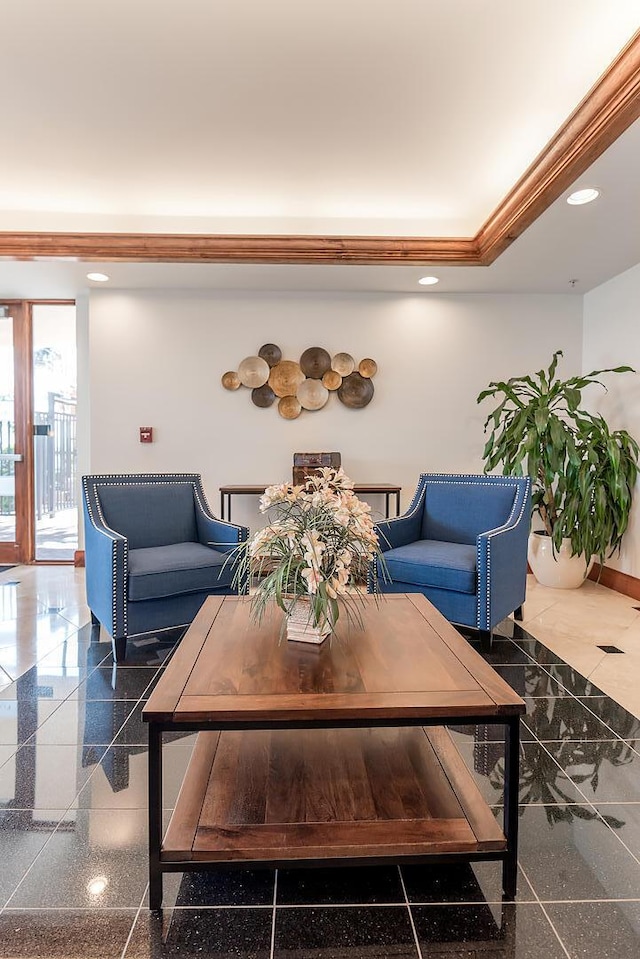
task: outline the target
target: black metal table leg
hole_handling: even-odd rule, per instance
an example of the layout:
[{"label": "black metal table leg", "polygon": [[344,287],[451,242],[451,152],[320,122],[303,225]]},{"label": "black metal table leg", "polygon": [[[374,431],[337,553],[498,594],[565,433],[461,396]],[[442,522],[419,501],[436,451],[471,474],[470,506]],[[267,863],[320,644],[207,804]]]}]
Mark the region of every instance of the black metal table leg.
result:
[{"label": "black metal table leg", "polygon": [[385,493],[385,518],[389,520],[390,512],[390,495],[387,491],[387,493]]},{"label": "black metal table leg", "polygon": [[400,491],[397,491],[395,495],[396,495],[396,516],[400,516],[400,508],[401,510],[400,501]]},{"label": "black metal table leg", "polygon": [[225,497],[224,492],[220,492],[220,502],[221,518],[224,522],[225,518]]},{"label": "black metal table leg", "polygon": [[507,734],[505,742],[505,773],[504,796],[504,831],[507,842],[507,853],[503,863],[503,890],[506,898],[513,900],[516,894],[517,880],[518,805],[519,795],[519,758],[520,736],[520,716],[509,718],[507,725]]},{"label": "black metal table leg", "polygon": [[162,728],[158,723],[149,722],[148,793],[149,823],[149,903],[151,909],[160,909],[162,904],[163,884],[160,856],[162,839]]}]

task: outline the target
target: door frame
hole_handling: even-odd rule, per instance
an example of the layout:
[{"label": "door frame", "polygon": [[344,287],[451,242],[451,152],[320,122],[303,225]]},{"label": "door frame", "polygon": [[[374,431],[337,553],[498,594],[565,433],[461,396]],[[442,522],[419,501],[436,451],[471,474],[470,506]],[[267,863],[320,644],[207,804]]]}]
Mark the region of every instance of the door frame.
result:
[{"label": "door frame", "polygon": [[[35,564],[36,533],[35,526],[34,446],[33,439],[33,305],[75,305],[75,299],[27,299],[5,298],[0,295],[0,305],[9,306],[13,318],[14,360],[14,377],[15,451],[22,454],[22,461],[15,462],[16,543],[0,543],[0,563]],[[45,562],[67,564],[73,561],[57,560]]]}]

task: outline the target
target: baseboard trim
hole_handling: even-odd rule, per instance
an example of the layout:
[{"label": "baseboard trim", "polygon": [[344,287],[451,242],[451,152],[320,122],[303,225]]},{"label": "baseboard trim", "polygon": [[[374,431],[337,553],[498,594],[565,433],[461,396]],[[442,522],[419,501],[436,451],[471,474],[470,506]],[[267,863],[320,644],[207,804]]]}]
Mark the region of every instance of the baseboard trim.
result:
[{"label": "baseboard trim", "polygon": [[85,567],[85,554],[84,550],[76,550],[74,553],[74,559],[73,561],[74,567]]},{"label": "baseboard trim", "polygon": [[640,579],[615,569],[605,566],[601,567],[596,562],[589,575],[589,579],[597,581],[602,585],[636,600],[640,600]]}]

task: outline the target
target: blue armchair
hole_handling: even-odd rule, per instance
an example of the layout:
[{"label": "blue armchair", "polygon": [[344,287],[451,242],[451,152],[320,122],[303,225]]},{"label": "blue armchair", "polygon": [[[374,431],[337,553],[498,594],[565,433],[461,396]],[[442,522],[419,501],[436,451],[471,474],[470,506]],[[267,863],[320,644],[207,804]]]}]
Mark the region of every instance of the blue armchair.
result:
[{"label": "blue armchair", "polygon": [[249,529],[216,519],[210,512],[199,474],[133,474],[129,475],[88,475],[83,477],[83,493],[87,600],[93,623],[101,623],[112,638],[116,662],[124,661],[128,636],[189,625],[208,594],[238,592],[232,586],[234,565],[229,553],[248,538]]},{"label": "blue armchair", "polygon": [[513,611],[520,618],[526,590],[527,544],[530,523],[531,483],[529,477],[439,474],[423,473],[408,511],[401,516],[376,526],[390,581],[378,572],[378,589],[384,592],[422,592],[450,622],[478,630],[484,647],[490,647],[493,627]]}]

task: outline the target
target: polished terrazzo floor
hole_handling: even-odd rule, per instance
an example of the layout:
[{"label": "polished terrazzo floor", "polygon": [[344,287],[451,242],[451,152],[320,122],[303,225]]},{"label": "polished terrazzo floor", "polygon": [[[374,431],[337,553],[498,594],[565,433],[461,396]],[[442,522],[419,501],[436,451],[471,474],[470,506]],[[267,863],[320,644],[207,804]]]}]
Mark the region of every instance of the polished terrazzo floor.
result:
[{"label": "polished terrazzo floor", "polygon": [[[497,670],[527,701],[521,757],[519,890],[516,904],[502,904],[499,864],[305,871],[249,871],[165,877],[165,908],[160,916],[147,910],[146,733],[140,710],[173,647],[155,640],[135,646],[126,666],[114,667],[108,642],[92,642],[81,570],[59,567],[16,567],[0,574],[0,957],[142,957],[189,956],[322,959],[368,959],[372,957],[498,957],[502,959],[636,959],[640,952],[640,723],[633,697],[640,686],[636,637],[640,637],[639,605],[592,583],[571,595],[531,585],[523,628],[508,621],[501,628],[490,659]],[[479,727],[456,729],[454,736],[485,797],[500,815],[503,746]],[[174,738],[165,748],[165,800],[168,816],[191,752],[192,737]],[[625,651],[610,655],[598,648],[609,643]]]}]

